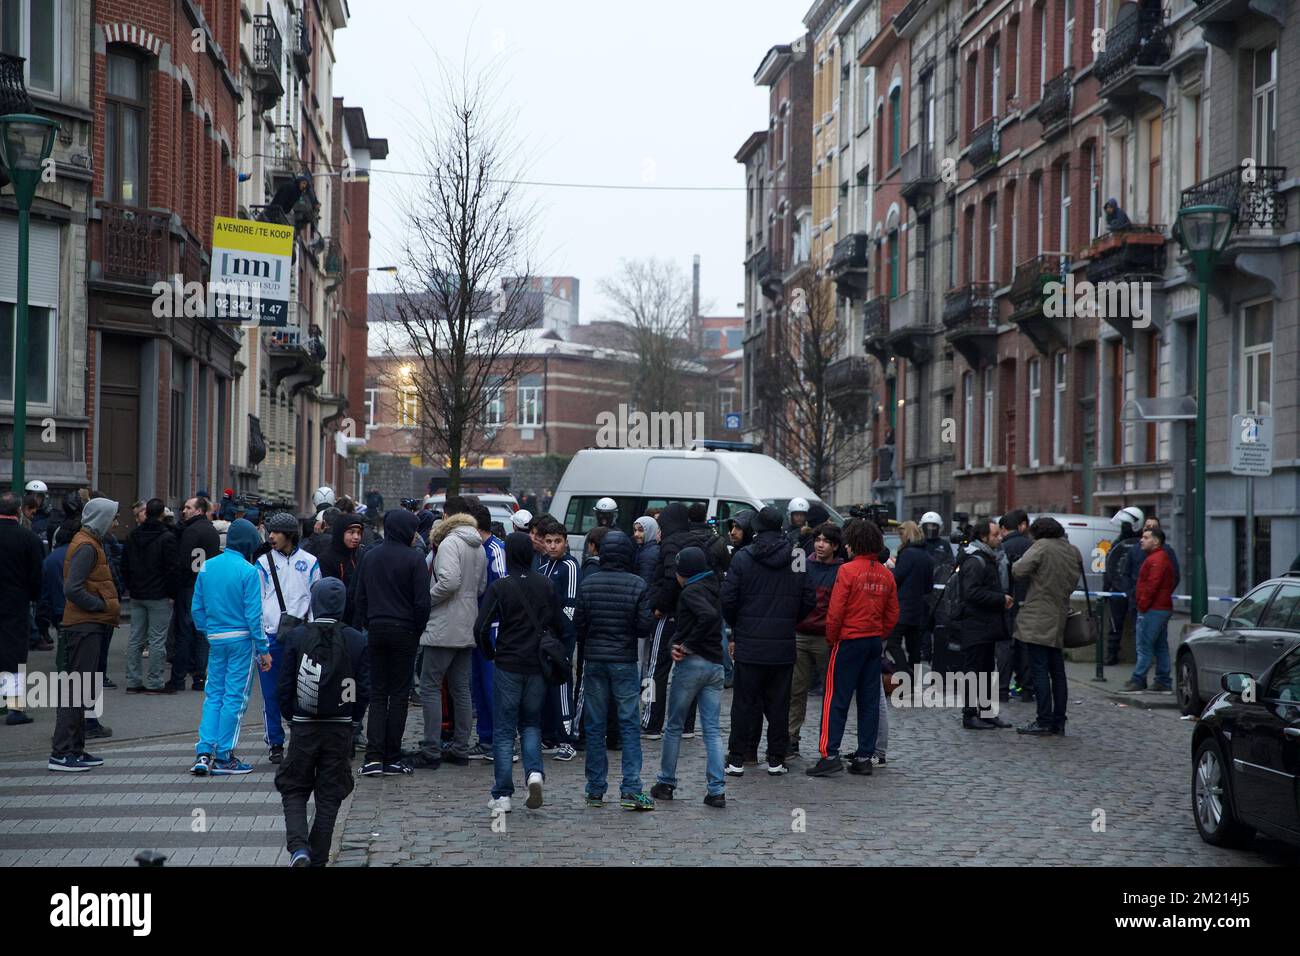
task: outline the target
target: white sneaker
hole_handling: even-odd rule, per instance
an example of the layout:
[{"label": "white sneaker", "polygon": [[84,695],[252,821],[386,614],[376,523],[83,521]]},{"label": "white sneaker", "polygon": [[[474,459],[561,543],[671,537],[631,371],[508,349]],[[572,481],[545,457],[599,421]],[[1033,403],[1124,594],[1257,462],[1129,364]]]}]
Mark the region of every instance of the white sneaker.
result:
[{"label": "white sneaker", "polygon": [[540,808],[543,804],[542,785],[543,787],[543,774],[537,771],[534,771],[528,775],[527,782],[529,795],[525,805],[528,809],[533,810]]},{"label": "white sneaker", "polygon": [[789,772],[788,766],[783,762],[776,765],[769,764],[766,769],[769,775],[781,775]]},{"label": "white sneaker", "polygon": [[509,813],[512,809],[511,799],[508,795],[503,797],[490,799],[488,805],[490,811],[494,816],[500,813]]},{"label": "white sneaker", "polygon": [[693,739],[697,736],[695,732],[685,732],[681,734],[681,739]]}]

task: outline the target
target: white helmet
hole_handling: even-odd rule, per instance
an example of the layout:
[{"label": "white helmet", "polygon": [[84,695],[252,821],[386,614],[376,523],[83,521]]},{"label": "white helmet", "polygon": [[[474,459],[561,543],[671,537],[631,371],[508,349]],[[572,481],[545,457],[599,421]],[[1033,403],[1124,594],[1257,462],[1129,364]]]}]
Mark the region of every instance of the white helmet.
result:
[{"label": "white helmet", "polygon": [[942,517],[937,513],[931,511],[923,514],[920,520],[920,524],[923,526],[927,524],[932,524],[942,527]]},{"label": "white helmet", "polygon": [[511,524],[516,531],[527,532],[529,525],[533,518],[532,513],[525,509],[520,509],[512,514],[511,519]]},{"label": "white helmet", "polygon": [[597,502],[595,506],[595,511],[604,513],[617,512],[617,504],[611,497],[602,497]]},{"label": "white helmet", "polygon": [[1134,506],[1127,506],[1119,511],[1111,520],[1117,526],[1121,527],[1126,524],[1130,525],[1135,529],[1139,527],[1144,523],[1145,517],[1144,513],[1141,509]]},{"label": "white helmet", "polygon": [[42,481],[34,479],[26,483],[25,491],[40,494],[48,494],[48,486]]},{"label": "white helmet", "polygon": [[333,489],[328,486],[322,486],[316,490],[313,496],[313,501],[315,509],[319,511],[325,508],[332,507],[335,503],[335,494]]},{"label": "white helmet", "polygon": [[807,499],[800,497],[796,497],[790,500],[788,508],[788,513],[794,513],[798,512],[807,513],[810,507]]}]

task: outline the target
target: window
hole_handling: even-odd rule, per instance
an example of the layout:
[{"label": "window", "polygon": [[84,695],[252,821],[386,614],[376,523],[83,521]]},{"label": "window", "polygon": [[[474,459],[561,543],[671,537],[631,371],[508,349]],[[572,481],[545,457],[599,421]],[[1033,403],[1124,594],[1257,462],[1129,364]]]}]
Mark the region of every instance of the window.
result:
[{"label": "window", "polygon": [[1038,442],[1039,420],[1039,403],[1041,396],[1041,361],[1035,357],[1028,364],[1028,446],[1029,466],[1034,467],[1039,467],[1039,446]]},{"label": "window", "polygon": [[1062,265],[1068,261],[1070,248],[1069,227],[1069,216],[1071,199],[1070,194],[1068,172],[1069,166],[1063,162],[1058,168],[1058,173],[1060,192],[1059,196],[1061,209],[1060,217],[1059,246]]},{"label": "window", "polygon": [[[1092,29],[1104,28],[1102,5],[1101,0],[1093,0],[1091,25]],[[1089,47],[1094,47],[1092,56],[1094,63],[1099,53],[1092,43],[1088,43]]]},{"label": "window", "polygon": [[958,222],[955,197],[948,200],[948,218],[949,228],[948,251],[948,275],[947,280],[949,288],[957,286],[958,236]]},{"label": "window", "polygon": [[1018,56],[1018,37],[1020,26],[1019,16],[1011,17],[1007,31],[1007,45],[1006,60],[1010,74],[1007,86],[1007,94],[1009,98],[1018,96],[1020,67]]},{"label": "window", "polygon": [[1195,127],[1194,132],[1194,161],[1191,181],[1194,182],[1200,179],[1202,166],[1202,139],[1203,117],[1203,101],[1202,96],[1198,94],[1194,98],[1193,114]]},{"label": "window", "polygon": [[743,329],[729,329],[725,331],[726,341],[726,348],[729,350],[735,350],[743,347],[743,342],[744,334]]},{"label": "window", "polygon": [[57,94],[60,71],[59,56],[59,44],[60,0],[5,0],[0,5],[0,52],[25,58],[24,68],[26,85],[31,90]]},{"label": "window", "polygon": [[1063,0],[1063,67],[1068,69],[1072,64],[1074,29],[1075,25],[1073,0]]},{"label": "window", "polygon": [[719,388],[718,396],[719,408],[719,417],[725,420],[726,416],[735,410],[736,396],[736,389],[732,387]]},{"label": "window", "polygon": [[1010,225],[1009,259],[1007,263],[1010,270],[1013,270],[1018,263],[1018,213],[1016,201],[1016,185],[1014,181],[1008,184],[1006,205],[1007,209],[1007,215]]},{"label": "window", "polygon": [[1254,52],[1253,130],[1254,158],[1257,165],[1273,165],[1276,158],[1276,133],[1277,49],[1274,44]]},{"label": "window", "polygon": [[1300,653],[1293,652],[1274,669],[1265,693],[1266,700],[1294,703],[1300,701]]},{"label": "window", "polygon": [[986,204],[987,236],[987,271],[986,280],[991,283],[997,284],[997,233],[998,229],[996,197],[991,197]]},{"label": "window", "polygon": [[982,454],[984,467],[988,468],[993,466],[995,425],[994,418],[994,371],[991,367],[983,372],[984,385],[983,400],[983,445]]},{"label": "window", "polygon": [[488,398],[485,405],[484,426],[491,428],[496,428],[504,425],[506,419],[505,400],[502,388],[503,380],[498,376],[493,376],[487,382],[486,391]]},{"label": "window", "polygon": [[376,388],[369,388],[365,390],[365,404],[367,412],[367,431],[376,427],[376,418],[378,403],[378,394],[379,390]]},{"label": "window", "polygon": [[1035,29],[1039,39],[1039,94],[1040,100],[1045,90],[1047,79],[1047,64],[1048,42],[1046,26],[1046,6],[1045,2],[1038,6],[1035,16]]},{"label": "window", "polygon": [[1269,600],[1278,585],[1265,585],[1252,592],[1235,605],[1225,625],[1225,630],[1229,628],[1248,628],[1257,626]]},{"label": "window", "polygon": [[997,116],[1000,110],[1001,72],[1000,42],[995,41],[990,45],[988,54],[990,58],[991,80],[991,103],[989,116]]},{"label": "window", "polygon": [[1067,372],[1068,359],[1066,351],[1059,351],[1054,357],[1054,368],[1053,383],[1054,387],[1053,406],[1053,459],[1056,464],[1064,464],[1066,460],[1065,443],[1065,431]]},{"label": "window", "polygon": [[1261,618],[1260,627],[1267,628],[1288,629],[1294,626],[1300,613],[1300,585],[1292,584],[1282,584],[1278,593]]},{"label": "window", "polygon": [[419,403],[417,387],[413,385],[402,385],[397,391],[398,413],[398,427],[415,427],[418,423]]},{"label": "window", "polygon": [[1099,234],[1099,222],[1102,204],[1100,197],[1101,184],[1097,169],[1095,144],[1091,143],[1086,148],[1087,169],[1089,180],[1089,240],[1095,240]]},{"label": "window", "polygon": [[[60,228],[51,224],[33,221],[30,226],[28,337],[26,346],[27,400],[29,406],[53,407],[58,351],[58,316],[60,277]],[[17,280],[17,218],[0,215],[0,402],[12,403],[14,398]]]},{"label": "window", "polygon": [[890,120],[890,169],[897,167],[901,163],[902,141],[901,85],[891,91],[889,96]]},{"label": "window", "polygon": [[964,403],[963,440],[963,465],[967,468],[973,467],[974,449],[973,441],[974,405],[974,386],[972,373],[968,372],[963,375],[963,399]]},{"label": "window", "polygon": [[1044,238],[1045,234],[1044,225],[1043,178],[1040,174],[1034,179],[1036,222],[1036,255],[1041,256],[1044,251]]},{"label": "window", "polygon": [[899,297],[900,292],[899,257],[899,232],[895,230],[889,234],[888,240],[889,294],[891,299]]},{"label": "window", "polygon": [[147,180],[146,162],[148,129],[145,76],[142,62],[128,55],[110,52],[107,57],[108,74],[104,121],[105,152],[104,165],[105,196],[111,201],[134,206],[145,206],[147,202],[145,186]]},{"label": "window", "polygon": [[947,128],[949,140],[955,136],[958,130],[958,105],[960,96],[957,51],[955,47],[948,51],[946,68],[948,80],[947,101]]},{"label": "window", "polygon": [[1159,113],[1147,123],[1148,173],[1148,221],[1159,222],[1162,218],[1162,193],[1161,170],[1162,135],[1162,121]]},{"label": "window", "polygon": [[543,401],[541,376],[535,374],[524,376],[520,379],[517,389],[517,399],[518,409],[517,422],[520,427],[536,427],[541,425],[542,407]]},{"label": "window", "polygon": [[717,350],[721,348],[722,340],[722,334],[720,330],[712,329],[704,331],[704,346],[706,350]]},{"label": "window", "polygon": [[1243,311],[1242,332],[1242,381],[1241,408],[1243,412],[1267,416],[1272,414],[1271,391],[1271,371],[1273,324],[1273,305],[1271,300],[1246,307]]}]

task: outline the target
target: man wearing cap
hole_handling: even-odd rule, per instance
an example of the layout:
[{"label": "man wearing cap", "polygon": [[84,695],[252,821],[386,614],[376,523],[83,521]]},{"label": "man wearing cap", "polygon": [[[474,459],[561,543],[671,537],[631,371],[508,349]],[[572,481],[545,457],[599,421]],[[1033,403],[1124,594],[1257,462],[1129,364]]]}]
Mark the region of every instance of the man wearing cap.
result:
[{"label": "man wearing cap", "polygon": [[[283,655],[283,647],[277,637],[282,624],[292,626],[311,619],[311,587],[322,575],[316,558],[299,547],[300,526],[298,520],[288,512],[278,512],[268,522],[269,542],[255,564],[260,574],[262,603],[262,629],[268,642],[272,665],[261,674],[265,721],[265,741],[269,747],[268,761],[278,764],[282,760],[285,733],[278,701],[279,668]],[[293,620],[284,620],[287,614]]]}]

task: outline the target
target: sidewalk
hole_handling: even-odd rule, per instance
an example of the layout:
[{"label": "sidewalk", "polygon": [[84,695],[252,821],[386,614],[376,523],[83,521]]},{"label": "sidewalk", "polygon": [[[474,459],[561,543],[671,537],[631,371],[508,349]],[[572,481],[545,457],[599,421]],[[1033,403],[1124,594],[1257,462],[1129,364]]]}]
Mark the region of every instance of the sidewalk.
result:
[{"label": "sidewalk", "polygon": [[1073,691],[1081,686],[1092,693],[1101,695],[1124,705],[1149,710],[1170,710],[1177,713],[1178,709],[1176,693],[1156,693],[1149,691],[1137,693],[1125,693],[1120,690],[1132,674],[1133,664],[1122,664],[1103,668],[1105,682],[1096,681],[1096,662],[1077,662],[1066,660],[1065,665],[1069,687]]}]

